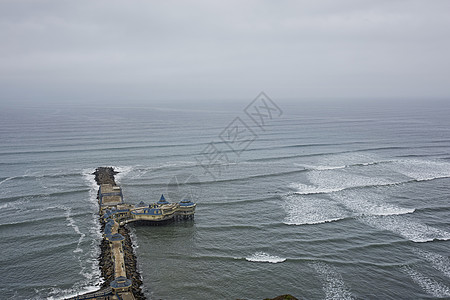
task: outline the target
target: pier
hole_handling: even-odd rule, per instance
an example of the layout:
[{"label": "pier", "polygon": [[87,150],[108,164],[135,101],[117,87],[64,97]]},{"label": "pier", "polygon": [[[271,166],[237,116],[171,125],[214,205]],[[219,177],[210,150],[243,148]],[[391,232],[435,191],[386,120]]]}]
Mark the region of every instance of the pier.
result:
[{"label": "pier", "polygon": [[93,174],[99,187],[98,194],[99,213],[103,234],[103,239],[101,243],[101,253],[99,258],[102,275],[105,281],[100,290],[67,299],[72,300],[90,299],[99,300],[139,300],[146,299],[141,290],[142,281],[136,267],[137,263],[128,230],[125,225],[131,223],[147,225],[161,225],[178,220],[193,219],[195,212],[196,204],[188,199],[183,199],[177,203],[169,203],[162,194],[156,203],[147,204],[141,201],[138,205],[124,203],[122,188],[116,184],[114,177],[117,173],[111,167],[99,167]]}]

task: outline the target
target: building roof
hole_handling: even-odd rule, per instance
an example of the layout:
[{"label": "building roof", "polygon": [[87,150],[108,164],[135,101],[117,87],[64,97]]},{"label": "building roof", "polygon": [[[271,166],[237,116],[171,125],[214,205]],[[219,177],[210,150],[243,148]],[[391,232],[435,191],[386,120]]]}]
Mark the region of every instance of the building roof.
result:
[{"label": "building roof", "polygon": [[105,225],[104,232],[105,235],[107,236],[112,234],[112,226]]},{"label": "building roof", "polygon": [[106,211],[103,215],[103,219],[105,220],[109,218],[112,214],[111,210],[106,210]]},{"label": "building roof", "polygon": [[169,203],[165,198],[163,194],[162,193],[160,200],[159,199],[158,204],[168,204]]},{"label": "building roof", "polygon": [[109,219],[105,225],[104,230],[104,234],[107,235],[111,235],[112,233],[112,228],[114,227],[115,223],[115,221],[111,219]]},{"label": "building roof", "polygon": [[106,236],[109,241],[123,241],[125,239],[121,234],[117,233],[116,234],[110,235],[108,235]]},{"label": "building roof", "polygon": [[188,206],[192,206],[196,204],[195,203],[187,199],[185,199],[180,202],[180,206],[184,206],[184,207]]},{"label": "building roof", "polygon": [[129,287],[132,285],[132,281],[123,276],[119,276],[121,277],[117,277],[114,281],[111,282],[110,286],[113,288],[124,288]]}]

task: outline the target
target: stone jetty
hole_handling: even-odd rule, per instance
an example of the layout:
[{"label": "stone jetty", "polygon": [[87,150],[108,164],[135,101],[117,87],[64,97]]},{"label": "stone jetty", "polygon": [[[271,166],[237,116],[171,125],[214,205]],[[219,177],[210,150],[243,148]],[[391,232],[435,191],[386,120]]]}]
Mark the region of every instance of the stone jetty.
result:
[{"label": "stone jetty", "polygon": [[[123,226],[118,229],[118,233],[125,238],[122,242],[124,262],[125,261],[126,278],[130,278],[132,282],[131,291],[135,299],[141,300],[146,299],[141,289],[142,283],[141,276],[137,269],[137,259],[132,244],[128,228]],[[101,288],[108,288],[115,279],[114,264],[113,260],[111,259],[113,256],[109,241],[105,236],[100,244],[101,252],[99,256],[99,263],[104,282]],[[119,174],[111,167],[100,167],[92,174],[95,175],[95,180],[99,186],[106,184],[113,186],[116,186],[114,175]],[[104,218],[100,218],[103,233],[104,231],[106,222],[105,222]],[[100,194],[100,189],[97,197],[99,200]]]},{"label": "stone jetty", "polygon": [[98,167],[93,174],[99,187],[97,199],[99,204],[99,215],[103,237],[100,246],[99,264],[102,276],[104,280],[100,290],[71,298],[69,300],[82,299],[109,300],[139,300],[146,299],[141,289],[142,283],[141,276],[137,269],[137,260],[130,236],[130,232],[125,224],[132,223],[151,225],[158,225],[181,219],[192,219],[194,215],[196,204],[186,198],[178,203],[169,203],[162,194],[159,201],[148,205],[141,201],[138,205],[128,204],[124,202],[122,190],[115,182],[115,175],[119,173],[111,167]]}]

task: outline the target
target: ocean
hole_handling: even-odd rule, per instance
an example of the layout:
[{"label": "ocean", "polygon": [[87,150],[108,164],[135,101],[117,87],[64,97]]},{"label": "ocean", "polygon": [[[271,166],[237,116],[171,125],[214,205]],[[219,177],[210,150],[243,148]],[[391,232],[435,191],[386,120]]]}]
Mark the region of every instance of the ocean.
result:
[{"label": "ocean", "polygon": [[261,299],[289,293],[301,299],[425,299],[450,298],[450,103],[443,101],[343,101],[268,101],[269,109],[249,99],[230,103],[139,106],[135,107],[98,105],[81,106],[49,105],[26,107],[5,107],[0,112],[0,232],[2,244],[0,272],[3,276],[0,292],[2,299],[61,299],[96,289],[102,283],[97,260],[101,235],[97,214],[96,186],[92,173],[98,166],[114,166],[119,173],[116,178],[123,189],[125,201],[131,203],[154,203],[163,193],[171,202],[189,198],[197,203],[195,219],[162,226],[130,226],[146,295],[150,299]]}]

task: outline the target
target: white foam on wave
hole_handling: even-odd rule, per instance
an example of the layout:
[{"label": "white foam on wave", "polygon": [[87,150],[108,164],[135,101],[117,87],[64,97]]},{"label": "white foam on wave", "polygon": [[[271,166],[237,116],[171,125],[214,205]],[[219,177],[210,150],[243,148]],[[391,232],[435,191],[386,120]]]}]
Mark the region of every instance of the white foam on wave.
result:
[{"label": "white foam on wave", "polygon": [[71,213],[71,208],[69,207],[63,206],[58,207],[62,209],[65,211],[65,215],[67,222],[67,226],[72,227],[75,232],[79,235],[80,235],[77,245],[77,248],[72,252],[76,253],[79,252],[83,252],[83,251],[80,247],[81,244],[85,236],[85,234],[81,232],[79,228],[76,224],[74,219],[72,218]]},{"label": "white foam on wave", "polygon": [[291,188],[297,189],[296,193],[305,195],[310,194],[331,193],[345,190],[350,188],[391,185],[396,183],[389,179],[372,176],[371,177],[344,171],[344,170],[339,171],[335,170],[327,170],[325,171],[312,171],[308,174],[308,178],[311,184],[291,184]]},{"label": "white foam on wave", "polygon": [[315,164],[295,164],[295,165],[304,167],[308,169],[315,170],[328,170],[343,169],[355,167],[360,167],[376,165],[382,163],[389,162],[389,160],[385,160],[375,155],[352,152],[352,153],[329,154],[329,155],[320,156]]},{"label": "white foam on wave", "polygon": [[349,217],[352,214],[337,205],[332,201],[309,196],[295,195],[286,196],[283,205],[286,215],[285,219],[283,223],[289,225],[296,225],[317,224],[336,221]]},{"label": "white foam on wave", "polygon": [[47,299],[65,299],[74,296],[98,290],[103,281],[98,263],[98,256],[100,253],[99,243],[102,237],[97,213],[98,209],[97,194],[98,186],[93,175],[94,169],[85,169],[80,171],[80,174],[89,187],[89,201],[92,206],[92,219],[88,222],[93,225],[89,229],[89,235],[88,239],[91,239],[90,247],[89,251],[83,251],[82,244],[86,238],[86,234],[80,228],[72,214],[72,208],[64,205],[50,206],[42,209],[44,210],[53,209],[59,209],[64,211],[67,226],[72,228],[79,236],[76,248],[72,251],[77,259],[80,267],[79,274],[83,276],[83,279],[75,283],[73,288],[65,289],[61,289],[56,287],[49,289],[36,290],[36,293],[39,294],[39,299],[44,298],[43,293]]},{"label": "white foam on wave", "polygon": [[320,278],[324,282],[323,288],[325,295],[325,299],[329,300],[336,299],[354,299],[350,291],[346,286],[341,275],[337,272],[335,268],[325,263],[321,262],[314,262],[309,265],[318,273]]},{"label": "white foam on wave", "polygon": [[138,165],[134,167],[133,168],[132,173],[130,177],[132,179],[138,179],[144,176],[149,172],[155,169],[155,167],[154,167]]},{"label": "white foam on wave", "polygon": [[156,167],[161,169],[166,168],[181,167],[190,166],[194,166],[198,164],[198,162],[194,161],[176,161],[172,162],[166,162],[161,164]]},{"label": "white foam on wave", "polygon": [[81,171],[81,175],[82,175],[84,180],[88,183],[90,189],[93,190],[91,189],[97,190],[98,188],[98,186],[95,180],[95,175],[93,175],[93,172],[96,170],[90,169],[85,169]]},{"label": "white foam on wave", "polygon": [[346,165],[336,166],[317,165],[314,165],[302,164],[294,163],[294,165],[310,170],[328,170],[343,169],[347,167]]},{"label": "white foam on wave", "polygon": [[[423,181],[450,177],[450,163],[442,161],[418,160],[378,160],[366,162],[361,159],[353,160],[353,164],[347,164],[343,165],[339,157],[330,156],[331,161],[327,162],[326,158],[315,166],[295,164],[311,169],[307,176],[310,184],[299,183],[291,184],[292,188],[296,189],[298,194],[310,194],[331,193],[341,191],[352,188],[379,186],[386,186],[405,183],[409,181],[408,178],[419,181]],[[357,166],[370,166],[379,164],[380,163],[385,163],[383,168],[384,172],[379,175],[375,175],[367,176],[355,173],[350,167]],[[332,160],[338,160],[338,164]]]},{"label": "white foam on wave", "polygon": [[139,249],[139,243],[138,245],[137,239],[136,232],[134,227],[129,227],[129,233],[132,244],[133,249],[136,250],[138,247]]},{"label": "white foam on wave", "polygon": [[[87,293],[93,292],[99,289],[99,287],[93,286],[79,286],[75,288],[76,287],[62,290],[64,289],[62,289],[54,287],[55,288],[51,288],[46,299],[49,300],[62,300],[70,298]],[[40,294],[43,292],[40,290],[36,290],[35,289],[36,293]],[[41,299],[43,298],[38,298]]]},{"label": "white foam on wave", "polygon": [[408,266],[402,266],[401,271],[408,275],[413,281],[417,284],[427,293],[435,297],[441,298],[446,297],[450,297],[450,288],[442,283],[430,278]]},{"label": "white foam on wave", "polygon": [[388,216],[365,216],[357,218],[362,222],[372,227],[382,230],[390,231],[414,242],[428,242],[436,240],[450,240],[450,232],[445,231],[419,222],[410,219],[405,216],[395,215],[390,215]]},{"label": "white foam on wave", "polygon": [[9,177],[1,181],[0,180],[0,185],[8,181],[17,178],[13,176],[14,177]]},{"label": "white foam on wave", "polygon": [[119,173],[115,175],[115,181],[118,183],[120,183],[121,180],[134,169],[134,166],[113,166],[114,170],[118,172],[120,172]]},{"label": "white foam on wave", "polygon": [[132,168],[132,173],[133,174],[129,175],[130,172],[126,172],[126,176],[130,176],[130,179],[137,179],[142,177],[145,176],[148,172],[159,171],[172,168],[181,168],[185,167],[196,166],[198,163],[195,161],[176,161],[172,162],[169,162],[161,163],[157,165],[147,166],[137,165],[133,167]]},{"label": "white foam on wave", "polygon": [[[295,187],[298,190],[295,193],[302,195],[319,194],[324,194],[341,191],[345,189],[346,188],[325,188],[311,185],[301,184],[296,184]],[[294,187],[294,184],[290,186]]]},{"label": "white foam on wave", "polygon": [[4,210],[6,209],[21,210],[25,210],[28,212],[33,211],[33,210],[28,208],[26,204],[28,204],[30,201],[27,199],[18,199],[18,200],[10,202],[7,202],[0,205],[0,209]]},{"label": "white foam on wave", "polygon": [[90,188],[89,193],[89,199],[92,205],[92,217],[91,221],[92,227],[88,230],[93,238],[91,250],[91,255],[94,259],[96,264],[94,269],[98,269],[97,257],[100,251],[98,245],[101,239],[102,239],[101,226],[99,222],[97,212],[99,209],[97,197],[98,191],[98,186],[95,180],[95,175],[93,175],[94,170],[90,169],[87,169],[82,171],[83,178]]},{"label": "white foam on wave", "polygon": [[416,210],[413,208],[405,208],[397,206],[393,204],[387,203],[385,199],[381,195],[365,191],[364,193],[357,191],[344,191],[340,193],[335,193],[331,195],[333,199],[337,201],[343,205],[347,208],[351,210],[357,215],[362,215],[360,216],[369,215],[377,215],[381,216],[394,215],[400,215],[413,213]]},{"label": "white foam on wave", "polygon": [[450,279],[450,260],[448,257],[432,252],[419,249],[414,249],[415,253],[426,260],[426,261],[430,262],[433,268],[441,272]]},{"label": "white foam on wave", "polygon": [[418,181],[424,181],[442,178],[450,177],[450,163],[443,161],[419,160],[398,160],[389,165],[392,170],[399,173],[414,179]]},{"label": "white foam on wave", "polygon": [[266,253],[262,252],[257,252],[255,253],[249,257],[244,258],[248,261],[253,262],[257,262],[276,263],[280,263],[286,261],[286,258],[282,258],[277,256],[270,255]]},{"label": "white foam on wave", "polygon": [[84,291],[97,289],[98,287],[103,281],[98,263],[98,256],[100,253],[100,249],[99,245],[102,238],[101,228],[98,217],[97,212],[99,208],[97,198],[98,186],[95,180],[95,176],[93,175],[94,169],[84,169],[81,173],[85,181],[89,187],[89,201],[92,207],[92,211],[89,230],[89,236],[91,240],[89,252],[83,255],[84,257],[79,256],[81,271],[80,269],[80,274],[86,278],[85,282],[82,284]]}]

